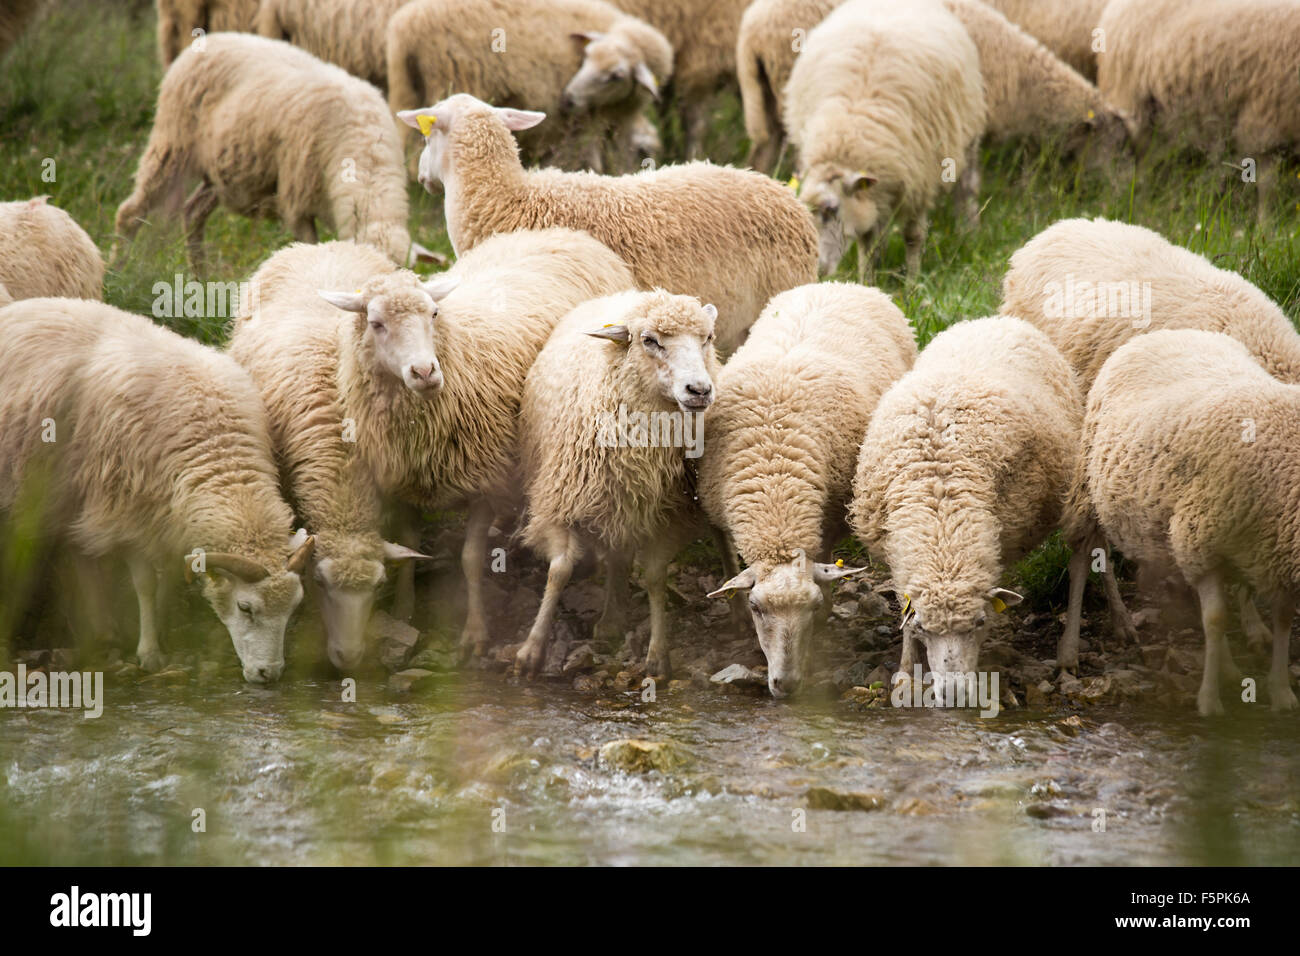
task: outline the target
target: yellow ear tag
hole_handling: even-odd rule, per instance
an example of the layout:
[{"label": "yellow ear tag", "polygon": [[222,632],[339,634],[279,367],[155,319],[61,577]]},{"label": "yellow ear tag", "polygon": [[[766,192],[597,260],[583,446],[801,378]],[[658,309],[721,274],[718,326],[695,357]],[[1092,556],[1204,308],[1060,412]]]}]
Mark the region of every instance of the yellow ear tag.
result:
[{"label": "yellow ear tag", "polygon": [[1090,109],[1087,114],[1087,119],[1091,120],[1095,118],[1095,114],[1093,110]]},{"label": "yellow ear tag", "polygon": [[422,114],[416,117],[419,128],[422,134],[426,137],[430,135],[432,129],[436,123],[436,117],[428,115]]},{"label": "yellow ear tag", "polygon": [[844,568],[844,563],[843,559],[837,559],[834,565],[838,568]]},{"label": "yellow ear tag", "polygon": [[904,601],[901,614],[904,621],[906,621],[907,615],[910,609],[911,602],[909,594],[904,594]]},{"label": "yellow ear tag", "polygon": [[1001,613],[1005,611],[1007,606],[1000,598],[992,598],[992,605],[996,613]]}]

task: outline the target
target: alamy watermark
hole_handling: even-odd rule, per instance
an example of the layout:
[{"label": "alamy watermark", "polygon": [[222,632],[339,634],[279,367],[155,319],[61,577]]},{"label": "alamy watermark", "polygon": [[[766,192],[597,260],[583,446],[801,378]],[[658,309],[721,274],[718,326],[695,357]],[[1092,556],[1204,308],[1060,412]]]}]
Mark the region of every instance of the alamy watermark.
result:
[{"label": "alamy watermark", "polygon": [[25,665],[19,663],[16,674],[0,670],[0,709],[9,708],[73,708],[84,709],[84,719],[98,719],[103,713],[103,672],[60,672],[28,671]]},{"label": "alamy watermark", "polygon": [[684,448],[685,458],[699,458],[703,450],[703,418],[701,414],[677,410],[648,412],[631,410],[621,403],[618,410],[597,413],[597,443],[599,447],[666,448]]},{"label": "alamy watermark", "polygon": [[1146,328],[1151,323],[1151,283],[1132,281],[1100,281],[1076,280],[1073,274],[1067,274],[1064,283],[1053,281],[1046,283],[1044,290],[1044,316],[1050,318],[1089,318],[1104,317],[1133,319],[1133,328]]},{"label": "alamy watermark", "polygon": [[250,281],[234,282],[186,280],[183,274],[175,273],[171,282],[158,280],[151,289],[154,299],[151,310],[154,318],[231,318],[241,314],[253,315],[258,309],[258,292],[256,284]]},{"label": "alamy watermark", "polygon": [[893,707],[960,708],[979,706],[981,718],[995,717],[1000,710],[999,673],[986,671],[939,675],[924,670],[921,664],[916,663],[910,679],[902,672],[895,675],[890,699]]}]

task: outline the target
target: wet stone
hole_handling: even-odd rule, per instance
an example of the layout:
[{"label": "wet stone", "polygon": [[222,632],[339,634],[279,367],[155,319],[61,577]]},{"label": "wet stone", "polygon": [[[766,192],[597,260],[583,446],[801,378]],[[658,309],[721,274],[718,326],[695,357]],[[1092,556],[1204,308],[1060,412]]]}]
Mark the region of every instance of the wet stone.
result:
[{"label": "wet stone", "polygon": [[600,747],[599,760],[603,764],[614,769],[643,773],[656,770],[665,774],[684,768],[689,762],[689,754],[683,747],[671,741],[661,741],[638,739],[622,739],[608,742]]},{"label": "wet stone", "polygon": [[884,809],[888,801],[884,794],[877,791],[848,791],[822,786],[817,786],[808,789],[805,795],[809,808],[814,809],[842,811],[872,811]]}]

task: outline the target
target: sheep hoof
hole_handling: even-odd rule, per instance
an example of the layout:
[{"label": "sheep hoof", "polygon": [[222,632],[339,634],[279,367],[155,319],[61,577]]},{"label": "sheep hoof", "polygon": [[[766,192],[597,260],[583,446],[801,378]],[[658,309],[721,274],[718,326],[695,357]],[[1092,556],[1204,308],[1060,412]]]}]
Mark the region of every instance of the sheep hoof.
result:
[{"label": "sheep hoof", "polygon": [[1296,709],[1300,705],[1295,694],[1289,686],[1272,693],[1272,709],[1276,712],[1283,712]]},{"label": "sheep hoof", "polygon": [[1216,692],[1203,689],[1198,694],[1198,711],[1202,717],[1224,716],[1224,708]]},{"label": "sheep hoof", "polygon": [[139,654],[140,665],[143,670],[147,672],[155,672],[159,671],[163,668],[164,664],[162,653],[157,650],[144,652]]},{"label": "sheep hoof", "polygon": [[488,645],[488,636],[484,628],[466,626],[461,635],[458,648],[461,660],[465,661],[482,656],[486,653]]},{"label": "sheep hoof", "polygon": [[534,677],[541,668],[545,658],[546,648],[544,644],[526,641],[520,648],[516,656],[514,671],[516,676]]},{"label": "sheep hoof", "polygon": [[646,666],[646,674],[656,680],[663,681],[671,679],[672,672],[669,653],[658,655],[652,654],[647,655]]}]

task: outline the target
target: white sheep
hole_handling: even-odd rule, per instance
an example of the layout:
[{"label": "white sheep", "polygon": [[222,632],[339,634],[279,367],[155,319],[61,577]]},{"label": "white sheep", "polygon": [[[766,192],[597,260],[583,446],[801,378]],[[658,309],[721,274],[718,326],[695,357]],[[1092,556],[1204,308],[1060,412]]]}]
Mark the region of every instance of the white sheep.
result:
[{"label": "white sheep", "polygon": [[1227,581],[1239,578],[1252,592],[1272,599],[1272,666],[1268,681],[1273,709],[1288,710],[1298,706],[1287,677],[1291,623],[1300,589],[1300,553],[1295,532],[1295,517],[1300,496],[1300,386],[1272,378],[1240,342],[1221,333],[1187,329],[1153,331],[1119,347],[1105,363],[1089,394],[1083,429],[1083,455],[1075,482],[1074,496],[1088,501],[1107,537],[1132,558],[1175,568],[1198,594],[1205,637],[1204,673],[1197,701],[1201,715],[1224,713],[1218,690],[1221,675],[1239,688],[1242,682],[1226,645]]},{"label": "white sheep", "polygon": [[467,582],[468,612],[461,643],[465,651],[482,654],[489,641],[481,585],[493,515],[509,515],[522,504],[518,458],[518,415],[525,377],[556,323],[574,306],[591,298],[634,287],[631,271],[615,254],[589,236],[562,228],[501,234],[468,251],[440,280],[458,284],[438,302],[438,316],[400,334],[395,362],[376,366],[375,340],[396,334],[386,326],[389,314],[419,314],[384,289],[404,281],[413,294],[423,295],[412,273],[373,278],[358,291],[330,290],[325,298],[339,308],[368,318],[346,325],[352,342],[338,353],[341,403],[355,422],[356,449],[381,494],[428,511],[468,505],[469,513],[462,563]]},{"label": "white sheep", "polygon": [[[1182,0],[1115,0],[1107,5],[1100,22],[1106,41],[1106,51],[1099,56],[1098,85],[1106,99],[1133,116],[1140,143],[1148,140],[1156,123],[1165,137],[1184,137],[1214,159],[1224,158],[1244,168],[1238,175],[1256,185],[1259,216],[1265,218],[1276,182],[1278,156],[1300,151],[1300,111],[1297,107],[1297,64],[1300,60],[1300,5],[1292,0],[1220,0],[1214,3],[1187,3]],[[1238,152],[1225,156],[1230,147]]]},{"label": "white sheep", "polygon": [[639,551],[650,605],[651,632],[645,668],[652,677],[671,675],[665,597],[668,561],[689,536],[694,511],[687,454],[698,453],[703,415],[713,401],[718,365],[712,341],[716,310],[694,298],[659,291],[629,292],[584,302],[561,320],[527,376],[520,411],[520,445],[527,501],[523,541],[549,562],[546,588],[536,620],[516,658],[516,671],[531,675],[543,667],[560,596],[579,558],[592,547],[607,559],[607,591],[616,593],[625,581],[629,559]]},{"label": "white sheep", "polygon": [[0,462],[0,513],[17,507],[42,509],[67,543],[93,559],[124,553],[137,592],[140,614],[139,659],[146,670],[160,667],[161,657],[155,614],[159,570],[203,574],[203,594],[228,629],[248,682],[274,681],[284,669],[284,628],[303,595],[300,577],[315,541],[303,534],[292,537],[292,513],[280,494],[264,409],[251,379],[231,358],[133,314],[90,300],[38,298],[19,301],[0,310],[0,329],[6,344],[0,351]]},{"label": "white sheep", "polygon": [[136,175],[134,193],[117,209],[116,230],[129,239],[138,230],[142,217],[161,203],[174,212],[188,180],[201,180],[184,204],[184,220],[191,259],[201,260],[204,221],[219,204],[243,215],[276,215],[300,241],[315,242],[317,220],[337,231],[339,237],[368,242],[400,264],[429,253],[409,237],[407,183],[398,136],[382,95],[369,84],[286,43],[250,34],[210,34],[201,50],[194,46],[179,56],[162,81],[154,124]]},{"label": "white sheep", "polygon": [[710,121],[710,110],[719,90],[733,82],[736,67],[735,52],[740,22],[749,0],[613,0],[615,5],[651,24],[663,32],[675,50],[675,68],[672,91],[681,118],[685,159],[703,157],[703,140]]},{"label": "white sheep", "polygon": [[[316,538],[313,573],[327,641],[327,657],[341,672],[357,668],[365,651],[365,632],[378,586],[385,580],[385,562],[426,557],[413,550],[381,539],[382,500],[349,428],[357,413],[349,404],[369,396],[340,380],[340,351],[357,348],[365,373],[422,396],[430,389],[436,363],[432,346],[424,341],[437,317],[437,303],[455,283],[442,277],[423,283],[411,273],[399,270],[375,248],[346,241],[315,245],[293,244],[269,257],[250,278],[251,300],[244,302],[231,334],[228,352],[249,372],[267,409],[270,432],[286,493],[303,524]],[[318,294],[319,290],[355,290],[367,292],[369,323],[354,313],[342,313]]]},{"label": "white sheep", "polygon": [[30,200],[0,203],[0,287],[9,301],[37,297],[62,297],[102,299],[104,264],[96,244],[67,212],[47,202],[47,197],[37,197]]},{"label": "white sheep", "polygon": [[820,219],[819,263],[823,274],[836,268],[848,244],[858,242],[859,279],[866,282],[894,218],[903,225],[908,277],[918,275],[930,209],[943,183],[960,180],[969,214],[975,213],[974,195],[978,188],[978,146],[986,115],[978,52],[960,21],[935,0],[900,7],[890,0],[851,0],[835,9],[809,34],[785,90],[784,119],[796,152],[800,196]]},{"label": "white sheep", "polygon": [[561,120],[526,135],[521,141],[528,156],[572,166],[580,160],[598,170],[603,167],[601,144],[608,132],[630,150],[643,111],[673,74],[673,48],[661,32],[603,0],[550,0],[542,6],[525,0],[418,0],[393,15],[388,28],[388,68],[389,106],[393,112],[415,109],[454,93],[467,93],[488,102],[543,111]]},{"label": "white sheep", "polygon": [[196,39],[210,33],[251,31],[255,29],[259,0],[157,0],[157,35],[160,61],[165,69]]},{"label": "white sheep", "polygon": [[985,0],[988,4],[1045,45],[1059,58],[1089,80],[1094,80],[1097,73],[1098,50],[1104,48],[1106,38],[1098,30],[1102,13],[1110,0]]},{"label": "white sheep", "polygon": [[736,549],[746,565],[710,596],[746,591],[758,638],[768,663],[768,685],[775,698],[796,692],[808,670],[814,617],[823,605],[825,584],[859,570],[828,563],[832,546],[847,531],[845,521],[860,444],[879,396],[913,365],[917,352],[912,330],[902,312],[879,290],[852,284],[823,283],[799,287],[774,297],[752,328],[746,343],[728,360],[717,382],[718,398],[708,416],[706,447],[699,466],[699,498],[707,516],[729,539],[725,560],[730,574]]},{"label": "white sheep", "polygon": [[1243,342],[1270,373],[1287,382],[1300,383],[1300,336],[1283,311],[1258,288],[1234,272],[1215,267],[1203,257],[1174,244],[1144,227],[1099,218],[1060,220],[1040,233],[1012,255],[1002,290],[1002,312],[1028,321],[1042,329],[1076,369],[1085,390],[1113,351],[1135,335],[1164,328],[1195,328],[1226,333]]},{"label": "white sheep", "polygon": [[[1045,335],[1027,323],[1009,316],[958,322],[936,336],[922,352],[914,367],[879,400],[860,450],[849,519],[853,529],[872,554],[885,558],[905,616],[900,674],[911,678],[917,640],[925,646],[930,671],[946,680],[975,672],[980,645],[986,639],[989,616],[1021,601],[1021,595],[998,586],[1004,570],[1061,526],[1078,445],[1083,400],[1071,368]],[[1076,623],[1088,570],[1086,540],[1071,540],[1075,555],[1070,564],[1070,620]],[[1057,662],[1064,668],[1077,666],[1077,623],[1062,636]]]},{"label": "white sheep", "polygon": [[284,40],[371,83],[383,91],[387,89],[387,28],[390,17],[410,0],[261,0],[256,19],[256,32],[265,37]]},{"label": "white sheep", "polygon": [[625,259],[641,288],[661,287],[714,304],[719,312],[717,334],[719,351],[733,350],[772,295],[816,279],[816,233],[805,209],[789,189],[758,173],[702,163],[669,166],[621,177],[522,168],[511,132],[541,123],[544,114],[488,106],[472,97],[459,94],[433,106],[399,114],[410,126],[427,125],[426,145],[420,160],[420,180],[429,190],[437,180],[443,183],[448,236],[459,254],[496,233],[554,225],[586,230]]}]

